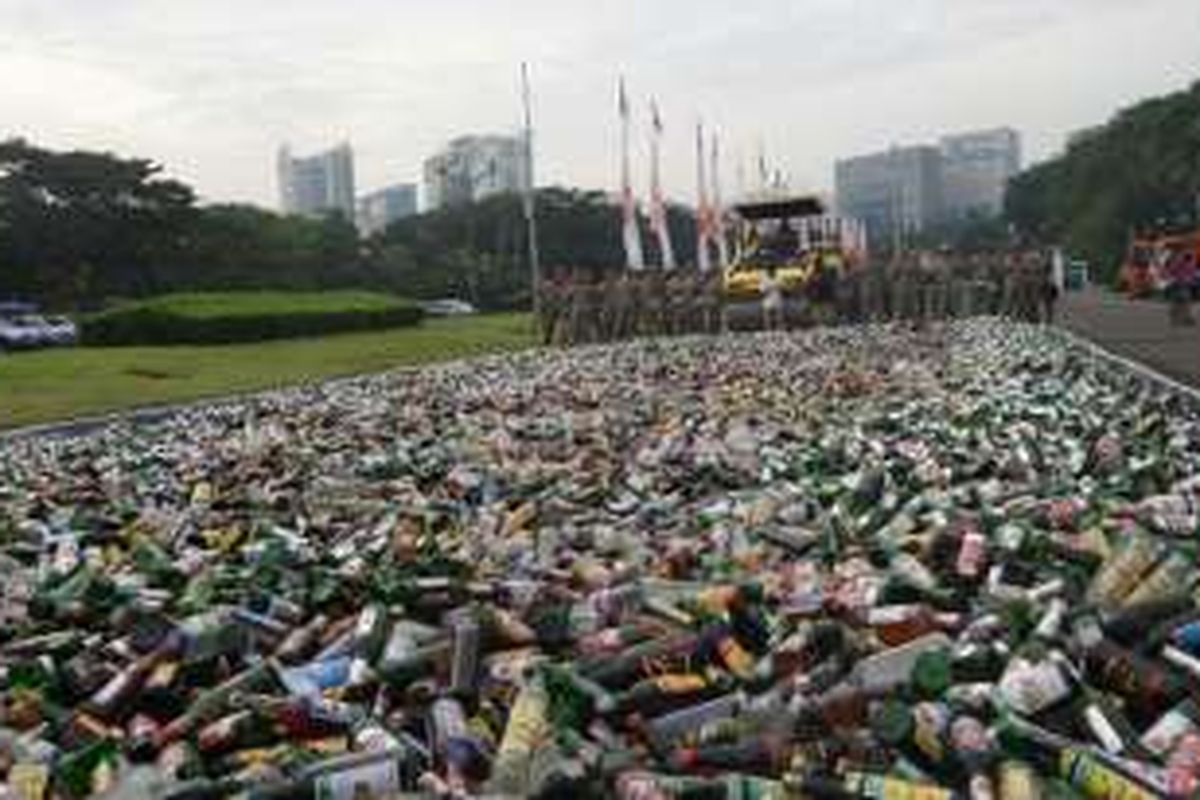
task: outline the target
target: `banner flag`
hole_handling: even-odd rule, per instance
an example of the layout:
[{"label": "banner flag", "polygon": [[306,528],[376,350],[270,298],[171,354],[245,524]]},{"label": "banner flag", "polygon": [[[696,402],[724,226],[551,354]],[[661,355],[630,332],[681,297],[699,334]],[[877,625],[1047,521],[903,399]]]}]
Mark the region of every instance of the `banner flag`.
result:
[{"label": "banner flag", "polygon": [[663,128],[657,102],[651,99],[652,128],[651,141],[651,170],[650,215],[651,227],[657,238],[661,255],[661,267],[665,270],[673,270],[676,265],[670,234],[666,206],[661,185],[661,173],[660,156]]},{"label": "banner flag", "polygon": [[636,204],[631,185],[629,144],[630,126],[630,111],[623,76],[619,82],[619,111],[621,119],[622,144],[621,183],[621,197],[622,229],[627,269],[638,271],[644,268],[644,261],[639,230]]},{"label": "banner flag", "polygon": [[729,265],[729,254],[725,227],[724,210],[722,206],[721,189],[719,174],[719,164],[720,160],[718,138],[714,132],[712,139],[711,159],[712,201],[712,224],[711,237],[716,240],[717,249],[718,267],[723,270]]},{"label": "banner flag", "polygon": [[698,196],[696,216],[697,234],[697,266],[700,271],[706,272],[711,269],[711,255],[709,250],[711,223],[711,210],[709,206],[707,194],[707,185],[705,173],[705,156],[702,123],[697,123],[696,133],[697,179]]}]

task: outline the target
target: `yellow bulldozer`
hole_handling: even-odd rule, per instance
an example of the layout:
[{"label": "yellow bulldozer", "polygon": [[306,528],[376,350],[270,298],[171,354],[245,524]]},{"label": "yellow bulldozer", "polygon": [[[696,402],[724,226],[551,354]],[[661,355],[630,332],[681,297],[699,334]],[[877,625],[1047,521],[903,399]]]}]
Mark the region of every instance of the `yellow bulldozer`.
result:
[{"label": "yellow bulldozer", "polygon": [[821,307],[832,303],[837,281],[856,259],[844,220],[829,213],[822,199],[811,195],[740,203],[733,207],[735,246],[731,262],[723,274],[727,316],[731,325],[739,328],[752,327],[760,318],[761,288],[765,276],[773,269],[784,294],[785,316],[792,324],[820,314]]}]

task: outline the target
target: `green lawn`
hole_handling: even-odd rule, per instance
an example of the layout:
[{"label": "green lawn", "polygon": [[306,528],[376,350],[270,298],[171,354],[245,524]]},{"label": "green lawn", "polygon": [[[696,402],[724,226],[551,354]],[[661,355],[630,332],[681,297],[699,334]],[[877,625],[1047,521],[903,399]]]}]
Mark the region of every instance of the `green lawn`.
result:
[{"label": "green lawn", "polygon": [[530,318],[522,313],[426,320],[420,327],[248,344],[201,346],[81,348],[0,354],[0,430],[129,408],[187,401],[301,383],[323,378],[381,371],[396,367],[526,347],[533,343]]},{"label": "green lawn", "polygon": [[115,310],[136,309],[152,310],[179,316],[202,318],[280,314],[344,312],[349,311],[380,311],[412,305],[412,301],[379,293],[351,290],[333,290],[322,292],[247,291],[231,292],[176,293],[118,305]]}]

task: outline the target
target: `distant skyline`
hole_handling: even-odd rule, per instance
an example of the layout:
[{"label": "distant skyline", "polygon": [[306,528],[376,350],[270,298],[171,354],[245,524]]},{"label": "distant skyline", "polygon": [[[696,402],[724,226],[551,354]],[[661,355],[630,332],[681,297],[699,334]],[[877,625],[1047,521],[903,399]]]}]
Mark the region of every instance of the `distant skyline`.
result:
[{"label": "distant skyline", "polygon": [[771,165],[787,172],[793,189],[831,190],[835,159],[970,129],[1010,126],[1022,132],[1027,165],[1061,148],[1069,132],[1100,123],[1138,99],[1184,88],[1200,77],[1200,4],[1193,0],[968,0],[742,0],[679,0],[588,2],[581,0],[529,0],[507,5],[488,0],[362,0],[235,3],[230,0],[0,0],[0,137],[21,136],[48,147],[100,149],[155,159],[210,201],[238,201],[276,207],[275,152],[284,143],[305,154],[348,139],[354,146],[360,195],[396,182],[420,182],[422,161],[460,133],[513,133],[519,126],[519,63],[529,61],[534,90],[538,183],[614,189],[617,181],[616,77],[625,74],[635,114],[635,187],[647,195],[648,100],[658,98],[665,125],[664,182],[671,199],[691,202],[695,193],[691,141],[698,118],[721,135],[727,195],[737,191],[739,169],[753,177],[760,142]]}]

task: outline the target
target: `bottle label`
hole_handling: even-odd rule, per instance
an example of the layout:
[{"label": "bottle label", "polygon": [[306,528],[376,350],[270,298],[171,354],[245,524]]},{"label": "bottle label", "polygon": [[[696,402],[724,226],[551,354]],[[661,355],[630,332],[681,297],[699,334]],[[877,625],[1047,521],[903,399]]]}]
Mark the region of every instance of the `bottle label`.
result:
[{"label": "bottle label", "polygon": [[978,576],[982,568],[985,554],[986,541],[983,535],[977,532],[969,532],[963,535],[961,544],[956,563],[956,571],[959,576],[966,578],[973,578]]},{"label": "bottle label", "polygon": [[1200,782],[1197,778],[1196,771],[1169,766],[1166,772],[1166,788],[1172,797],[1193,797],[1200,788]]},{"label": "bottle label", "polygon": [[653,679],[654,686],[663,693],[668,695],[679,694],[687,694],[702,691],[708,686],[708,682],[703,675],[688,673],[671,673]]},{"label": "bottle label", "polygon": [[1200,734],[1193,730],[1182,735],[1167,759],[1167,768],[1166,777],[1168,790],[1173,796],[1186,797],[1193,797],[1200,785]]},{"label": "bottle label", "polygon": [[16,763],[10,770],[8,774],[8,784],[13,790],[15,797],[21,800],[41,800],[45,795],[49,780],[49,770],[45,765],[32,763]]},{"label": "bottle label", "polygon": [[1156,795],[1086,754],[1078,751],[1065,750],[1062,755],[1060,766],[1062,776],[1070,785],[1080,790],[1085,796],[1115,800],[1152,800]]},{"label": "bottle label", "polygon": [[955,751],[961,755],[984,753],[989,749],[990,745],[987,729],[978,719],[970,716],[959,716],[953,723],[950,730],[952,743]]},{"label": "bottle label", "polygon": [[971,777],[969,784],[968,793],[970,800],[995,800],[996,796],[994,786],[990,778],[985,774],[976,774]]},{"label": "bottle label", "polygon": [[1170,768],[1178,770],[1185,770],[1194,775],[1200,774],[1200,735],[1194,728],[1179,737],[1177,741],[1172,747],[1167,763]]},{"label": "bottle label", "polygon": [[1038,790],[1037,779],[1032,769],[1025,763],[1009,760],[1001,763],[998,776],[999,796],[1006,799],[1016,799],[1035,798],[1041,796]]},{"label": "bottle label", "polygon": [[945,707],[935,703],[919,703],[912,709],[915,726],[913,735],[914,741],[918,748],[933,761],[940,763],[945,757],[944,735],[949,724],[949,714]]},{"label": "bottle label", "polygon": [[316,696],[325,690],[343,685],[349,681],[352,661],[349,657],[341,656],[280,671],[280,680],[291,694],[306,696]]},{"label": "bottle label", "polygon": [[446,744],[450,739],[464,736],[467,730],[466,721],[462,706],[458,701],[448,698],[443,698],[433,702],[430,708],[430,715],[433,731],[433,737],[439,752],[444,752]]},{"label": "bottle label", "polygon": [[1171,556],[1152,572],[1122,601],[1122,605],[1128,607],[1161,600],[1168,599],[1185,590],[1188,584],[1188,574],[1191,568],[1189,560],[1176,553]]},{"label": "bottle label", "polygon": [[314,793],[316,800],[354,800],[361,797],[390,797],[401,790],[400,776],[397,762],[392,759],[382,761],[363,765],[321,776],[316,781]]},{"label": "bottle label", "polygon": [[846,776],[846,787],[850,791],[870,800],[950,800],[953,796],[949,790],[936,786],[916,783],[900,779],[863,773],[848,772]]},{"label": "bottle label", "polygon": [[167,687],[173,684],[180,668],[180,662],[173,660],[169,660],[161,663],[156,666],[151,673],[146,682],[147,686],[152,687]]},{"label": "bottle label", "polygon": [[618,779],[615,786],[617,797],[621,800],[661,800],[669,796],[658,777],[647,773],[624,773]]},{"label": "bottle label", "polygon": [[618,627],[609,627],[581,638],[577,644],[579,651],[591,655],[606,651],[617,650],[622,646],[623,631]]},{"label": "bottle label", "polygon": [[1062,625],[1066,610],[1066,602],[1057,599],[1050,602],[1049,607],[1036,626],[1034,635],[1044,639],[1049,639],[1057,636]]},{"label": "bottle label", "polygon": [[402,629],[397,628],[393,632],[386,643],[381,663],[388,664],[400,664],[409,658],[417,649],[417,642]]},{"label": "bottle label", "polygon": [[1165,756],[1176,744],[1184,734],[1197,731],[1195,723],[1184,713],[1177,708],[1173,708],[1169,710],[1144,733],[1140,740],[1141,746],[1150,752],[1160,757]]},{"label": "bottle label", "polygon": [[541,687],[536,685],[523,688],[512,706],[497,755],[497,762],[507,754],[524,753],[529,752],[547,729],[547,698]]},{"label": "bottle label", "polygon": [[1090,704],[1084,711],[1084,717],[1090,731],[1105,750],[1117,755],[1125,749],[1124,743],[1114,727],[1107,718],[1102,710],[1096,704]]},{"label": "bottle label", "polygon": [[835,584],[832,593],[832,598],[836,606],[852,611],[869,607],[873,605],[882,585],[880,579],[874,575],[862,575],[840,580]]},{"label": "bottle label", "polygon": [[1027,715],[1033,715],[1066,697],[1072,690],[1059,668],[1051,662],[1033,664],[1017,658],[1010,666],[1001,679],[999,686],[1001,694],[1011,707]]},{"label": "bottle label", "polygon": [[903,604],[872,608],[867,614],[866,619],[868,625],[874,626],[897,625],[917,616],[920,612],[920,606],[911,604]]},{"label": "bottle label", "polygon": [[1134,538],[1125,549],[1104,565],[1095,578],[1087,593],[1087,600],[1104,605],[1118,602],[1132,591],[1145,573],[1153,566],[1159,551],[1153,543],[1143,538]]}]

